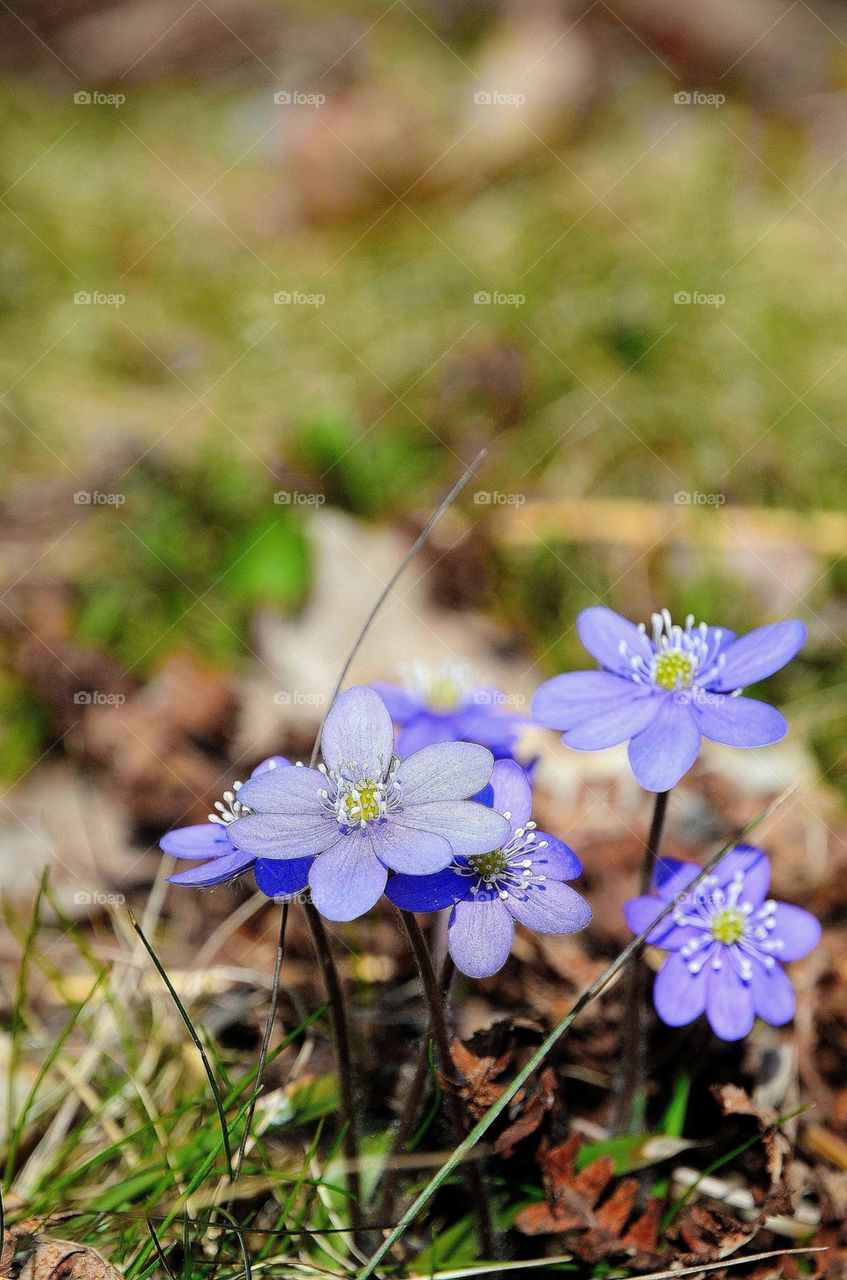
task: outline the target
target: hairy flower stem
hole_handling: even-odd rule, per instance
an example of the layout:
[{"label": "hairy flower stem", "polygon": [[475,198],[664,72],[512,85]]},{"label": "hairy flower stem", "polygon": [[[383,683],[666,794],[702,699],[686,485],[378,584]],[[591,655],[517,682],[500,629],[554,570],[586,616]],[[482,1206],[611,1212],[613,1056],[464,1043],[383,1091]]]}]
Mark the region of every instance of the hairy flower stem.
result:
[{"label": "hairy flower stem", "polygon": [[[454,1073],[443,993],[435,972],[427,945],[415,915],[411,912],[400,911],[401,920],[417,965],[429,1010],[430,1024],[440,1071],[447,1084],[445,1091],[452,1122],[463,1138],[469,1130],[467,1115],[461,1099],[449,1087],[449,1078]],[[465,1175],[477,1222],[478,1243],[481,1257],[492,1260],[494,1254],[494,1241],[490,1206],[487,1192],[478,1162],[470,1161],[465,1168]]]},{"label": "hairy flower stem", "polygon": [[337,970],[320,914],[311,903],[305,903],[304,910],[329,1004],[338,1074],[341,1117],[344,1124],[344,1151],[347,1164],[347,1183],[351,1198],[351,1216],[354,1229],[358,1230],[362,1227],[361,1191],[358,1164],[358,1144],[353,1089],[349,1033],[345,1005]]},{"label": "hairy flower stem", "polygon": [[[388,1223],[393,1220],[397,1185],[400,1172],[400,1159],[414,1132],[416,1124],[427,1095],[427,1085],[430,1068],[429,1046],[434,1034],[429,1021],[418,1057],[413,1078],[409,1083],[400,1118],[387,1157],[379,1215],[379,1222]],[[447,952],[438,981],[442,1003],[446,1004],[456,968],[451,957]]]},{"label": "hairy flower stem", "polygon": [[[622,1062],[613,1127],[614,1132],[636,1132],[640,1126],[642,1118],[636,1105],[637,1096],[645,1081],[648,973],[642,959],[638,955],[629,973],[625,998],[625,1011],[622,1026]],[[656,793],[651,824],[644,850],[639,891],[641,895],[649,895],[663,831],[670,791]]]}]

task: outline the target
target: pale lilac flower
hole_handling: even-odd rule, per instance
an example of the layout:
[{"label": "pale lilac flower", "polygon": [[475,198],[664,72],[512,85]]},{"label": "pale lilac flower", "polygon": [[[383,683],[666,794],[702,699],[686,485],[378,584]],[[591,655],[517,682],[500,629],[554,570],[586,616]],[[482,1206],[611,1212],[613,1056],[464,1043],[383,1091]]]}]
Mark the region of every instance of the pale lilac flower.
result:
[{"label": "pale lilac flower", "polygon": [[446,868],[455,854],[476,854],[501,844],[508,834],[508,822],[487,807],[469,799],[488,783],[494,762],[490,751],[479,745],[464,743],[433,744],[402,760],[395,755],[392,719],[382,699],[371,689],[356,686],[340,694],[327,715],[321,738],[323,764],[317,769],[299,766],[250,779],[239,792],[239,801],[251,811],[233,822],[228,836],[242,853],[267,860],[314,858],[308,877],[313,903],[327,919],[352,920],[372,908],[384,891],[389,869],[419,876]]},{"label": "pale lilac flower", "polygon": [[481,795],[508,820],[508,838],[494,849],[470,856],[457,854],[446,868],[428,876],[398,874],[388,884],[386,895],[401,909],[420,912],[452,906],[448,927],[448,947],[458,969],[471,977],[490,976],[502,967],[510,953],[516,921],[542,934],[567,934],[583,928],[591,921],[591,911],[584,899],[563,881],[580,876],[582,868],[577,855],[561,841],[537,828],[531,820],[531,789],[525,773],[515,761],[502,760],[495,763],[490,786]]},{"label": "pale lilac flower", "polygon": [[576,627],[584,645],[605,670],[567,673],[551,678],[538,689],[531,704],[537,722],[563,732],[563,743],[578,750],[597,750],[628,741],[630,765],[637,780],[646,790],[658,792],[670,789],[692,766],[698,754],[702,737],[735,747],[759,747],[777,742],[788,728],[780,712],[764,702],[739,695],[744,687],[768,677],[792,659],[806,640],[806,627],[797,620],[766,625],[737,640],[733,632],[699,623],[689,616],[684,627],[674,625],[667,610],[653,616],[652,634],[605,607],[592,607],[579,614]]},{"label": "pale lilac flower", "polygon": [[[822,931],[816,917],[801,908],[766,898],[770,877],[769,860],[761,849],[741,844],[723,858],[712,871],[648,937],[649,943],[670,952],[654,983],[654,1004],[661,1020],[673,1027],[686,1025],[705,1012],[715,1034],[726,1041],[740,1040],[750,1032],[756,1016],[773,1025],[782,1025],[792,1018],[795,1006],[794,990],[781,964],[804,957],[817,945]],[[626,922],[635,934],[642,933],[663,909],[697,876],[700,867],[663,858],[655,879],[655,894],[636,898],[625,904]]]}]

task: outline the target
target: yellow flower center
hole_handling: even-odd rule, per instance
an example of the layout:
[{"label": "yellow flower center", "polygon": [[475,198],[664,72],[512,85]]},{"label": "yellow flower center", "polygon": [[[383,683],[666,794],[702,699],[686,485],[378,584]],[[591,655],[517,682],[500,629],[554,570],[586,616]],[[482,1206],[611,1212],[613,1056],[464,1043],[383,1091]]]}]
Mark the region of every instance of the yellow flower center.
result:
[{"label": "yellow flower center", "polygon": [[371,781],[361,783],[345,797],[344,803],[347,814],[355,822],[368,822],[378,819],[380,815],[380,785]]},{"label": "yellow flower center", "polygon": [[668,690],[690,687],[694,672],[694,661],[690,655],[680,650],[670,649],[661,653],[655,658],[653,673],[654,681],[657,687]]},{"label": "yellow flower center", "polygon": [[434,676],[427,689],[427,701],[431,709],[441,712],[449,712],[455,710],[461,704],[463,692],[456,680],[445,674]]},{"label": "yellow flower center", "polygon": [[490,852],[469,856],[468,861],[473,871],[486,881],[490,881],[505,871],[508,865],[508,859],[503,850],[495,850]]},{"label": "yellow flower center", "polygon": [[715,913],[711,920],[711,931],[714,939],[721,943],[730,945],[738,942],[744,937],[746,926],[746,918],[743,912],[735,908],[725,908]]}]

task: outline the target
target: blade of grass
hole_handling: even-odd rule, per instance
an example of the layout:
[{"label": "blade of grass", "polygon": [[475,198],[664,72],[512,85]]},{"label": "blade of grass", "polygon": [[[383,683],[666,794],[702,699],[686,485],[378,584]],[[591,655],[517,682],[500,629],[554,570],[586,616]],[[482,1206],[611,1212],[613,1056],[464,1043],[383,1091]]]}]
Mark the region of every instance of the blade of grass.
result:
[{"label": "blade of grass", "polygon": [[167,988],[193,1042],[199,1053],[214,1099],[219,1121],[228,1174],[232,1181],[234,1171],[233,1160],[229,1131],[222,1098],[219,1087],[204,1046],[188,1014],[155,951],[143,932],[132,911],[128,909],[129,918],[133,928],[143,944]]},{"label": "blade of grass", "polygon": [[40,878],[27,933],[23,945],[10,1020],[10,1033],[8,1067],[6,1110],[6,1130],[11,1133],[14,1129],[15,1085],[20,1059],[20,1038],[24,1026],[23,1007],[26,997],[30,959],[40,925],[40,909],[48,878],[48,871],[46,867]]},{"label": "blade of grass", "polygon": [[788,788],[709,859],[688,887],[664,907],[646,929],[629,943],[606,969],[583,993],[543,1041],[495,1102],[456,1148],[403,1215],[399,1223],[380,1245],[357,1276],[357,1280],[368,1280],[384,1257],[402,1237],[417,1215],[456,1168],[462,1162],[541,1064],[549,1052],[567,1032],[581,1012],[601,994],[616,976],[640,951],[653,929],[678,906],[685,896],[693,890],[722,858],[771,815],[796,788],[795,784]]}]

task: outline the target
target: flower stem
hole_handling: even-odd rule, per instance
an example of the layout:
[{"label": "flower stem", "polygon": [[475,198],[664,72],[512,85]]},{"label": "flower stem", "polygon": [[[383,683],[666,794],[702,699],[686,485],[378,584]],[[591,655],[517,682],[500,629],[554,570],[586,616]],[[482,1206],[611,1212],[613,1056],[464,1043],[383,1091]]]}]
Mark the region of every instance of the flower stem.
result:
[{"label": "flower stem", "polygon": [[[622,1026],[622,1067],[613,1126],[613,1132],[636,1132],[642,1118],[636,1105],[636,1098],[644,1083],[646,1058],[647,1002],[647,969],[639,955],[630,970],[625,997],[625,1011]],[[640,895],[648,895],[650,891],[662,836],[670,791],[656,793],[651,823],[644,851],[640,879]]]},{"label": "flower stem", "polygon": [[320,915],[312,903],[304,903],[304,910],[329,1003],[339,1083],[340,1110],[344,1126],[344,1151],[347,1164],[347,1183],[351,1198],[351,1217],[354,1228],[358,1230],[362,1226],[361,1193],[358,1163],[358,1143],[353,1091],[349,1032],[343,995],[335,963]]},{"label": "flower stem", "polygon": [[[416,1122],[426,1098],[428,1077],[430,1070],[429,1047],[433,1034],[431,1021],[427,1027],[418,1057],[414,1075],[408,1087],[400,1118],[387,1157],[379,1215],[379,1222],[389,1223],[393,1220],[397,1185],[400,1171],[400,1159],[414,1132]],[[442,1002],[446,1003],[455,970],[451,955],[446,954],[439,978],[439,988]]]},{"label": "flower stem", "polygon": [[[440,1070],[447,1083],[446,1094],[453,1124],[463,1138],[469,1129],[465,1109],[459,1096],[449,1088],[449,1075],[455,1070],[452,1061],[443,992],[435,973],[428,947],[415,915],[401,910],[400,917],[418,968],[429,1010],[430,1024]],[[465,1174],[476,1217],[479,1249],[482,1257],[492,1259],[494,1255],[494,1241],[490,1205],[487,1192],[478,1163],[471,1160],[466,1167]]]}]

